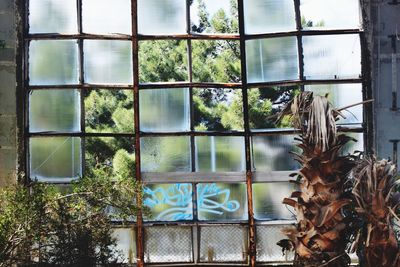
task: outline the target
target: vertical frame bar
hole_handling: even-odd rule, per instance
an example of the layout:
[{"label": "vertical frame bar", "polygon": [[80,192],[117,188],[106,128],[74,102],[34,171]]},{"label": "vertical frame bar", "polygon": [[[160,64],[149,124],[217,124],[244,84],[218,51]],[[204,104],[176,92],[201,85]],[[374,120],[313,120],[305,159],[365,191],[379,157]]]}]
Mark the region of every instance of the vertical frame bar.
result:
[{"label": "vertical frame bar", "polygon": [[[301,21],[300,4],[300,0],[294,0],[295,15],[296,21],[297,39],[298,53],[299,63],[298,61],[299,71],[299,77],[300,81],[304,81],[305,80],[304,73],[304,58],[303,53],[302,36],[301,32],[302,28]],[[302,85],[301,87],[303,92],[304,90],[304,86]]]},{"label": "vertical frame bar", "polygon": [[[86,92],[84,88],[80,88],[79,93],[80,91],[80,124],[81,132],[85,136],[81,140],[81,165],[82,175],[85,175],[85,158],[86,160],[85,151],[85,140],[86,142],[85,133],[85,109],[84,96]],[[84,40],[81,38],[78,39],[79,59],[79,84],[82,85],[85,83],[84,76],[84,57],[83,44]],[[77,23],[79,36],[83,34],[83,30],[82,23],[83,19],[82,14],[82,0],[77,0]]]}]

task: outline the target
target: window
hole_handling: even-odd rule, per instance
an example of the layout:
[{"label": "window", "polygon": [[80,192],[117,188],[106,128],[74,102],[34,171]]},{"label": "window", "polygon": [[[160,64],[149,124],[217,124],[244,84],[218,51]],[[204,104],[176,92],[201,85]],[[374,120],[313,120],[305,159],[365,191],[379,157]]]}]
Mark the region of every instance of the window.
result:
[{"label": "window", "polygon": [[[126,261],[141,259],[148,263],[234,263],[246,265],[252,262],[265,263],[288,261],[273,244],[281,237],[279,229],[293,220],[293,213],[280,203],[294,188],[288,183],[289,175],[299,166],[287,153],[297,149],[293,142],[294,132],[287,120],[277,124],[273,117],[290,98],[304,90],[327,94],[334,105],[343,106],[362,101],[365,84],[361,65],[363,38],[359,15],[359,3],[355,0],[338,1],[298,0],[163,0],[29,0],[27,4],[26,63],[27,157],[29,177],[33,180],[65,184],[84,175],[92,175],[95,168],[108,168],[115,174],[121,172],[145,183],[144,204],[151,208],[153,217],[136,219],[137,233],[117,227],[116,234],[126,255],[138,251],[134,257],[125,256]],[[360,141],[347,150],[363,150],[363,109],[358,106],[350,109],[346,117],[337,122]]]}]

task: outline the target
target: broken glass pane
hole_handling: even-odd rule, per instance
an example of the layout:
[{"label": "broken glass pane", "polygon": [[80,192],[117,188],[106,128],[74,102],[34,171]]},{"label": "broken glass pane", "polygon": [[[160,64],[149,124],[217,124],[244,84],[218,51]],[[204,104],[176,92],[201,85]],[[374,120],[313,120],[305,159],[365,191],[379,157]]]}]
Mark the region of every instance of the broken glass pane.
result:
[{"label": "broken glass pane", "polygon": [[111,34],[115,33],[126,34],[130,35],[132,33],[131,28],[131,0],[115,0],[111,1],[105,0],[82,0],[82,6],[83,30],[85,33],[106,34]]},{"label": "broken glass pane", "polygon": [[276,245],[277,242],[283,239],[287,239],[287,237],[281,232],[284,227],[288,227],[290,225],[264,225],[262,226],[260,225],[256,227],[256,231],[257,245],[256,249],[257,253],[257,257],[256,258],[258,262],[291,262],[294,258],[294,251],[287,252],[283,255],[281,246]]},{"label": "broken glass pane", "polygon": [[150,184],[145,186],[144,189],[143,204],[151,209],[151,217],[145,219],[145,220],[156,221],[170,221],[191,220],[193,219],[192,200],[192,185],[187,183],[180,183],[176,184]]},{"label": "broken glass pane", "polygon": [[138,30],[139,34],[151,35],[174,34],[181,34],[186,33],[186,0],[165,0],[161,1],[157,0],[138,0]]},{"label": "broken glass pane", "polygon": [[112,237],[116,239],[116,245],[115,250],[118,252],[114,259],[119,263],[132,264],[136,262],[136,242],[135,233],[132,229],[128,228],[114,228],[112,231]]},{"label": "broken glass pane", "polygon": [[292,31],[296,30],[295,11],[294,4],[293,0],[244,0],[244,8],[245,30],[246,34],[254,34],[275,32],[288,31]]},{"label": "broken glass pane", "polygon": [[29,48],[29,83],[32,85],[44,85],[67,84],[78,84],[78,78],[79,69],[78,60],[78,50],[77,41],[73,40],[41,40],[37,41],[31,41]]},{"label": "broken glass pane", "polygon": [[84,52],[85,82],[97,84],[130,84],[133,82],[132,75],[132,47],[130,41],[112,40],[84,40]]},{"label": "broken glass pane", "polygon": [[80,131],[80,94],[78,90],[42,90],[32,91],[30,95],[29,110],[29,128],[30,132],[56,131],[61,132],[75,132]]},{"label": "broken glass pane", "polygon": [[189,172],[191,168],[190,138],[186,136],[178,137],[171,137],[142,137],[140,142],[141,146],[141,164],[143,172]]},{"label": "broken glass pane", "polygon": [[223,183],[202,183],[197,185],[197,200],[198,220],[247,220],[248,216],[247,209],[246,184],[238,183],[233,184]]},{"label": "broken glass pane", "polygon": [[295,80],[299,78],[298,61],[298,50],[296,37],[278,37],[280,38],[259,39],[246,41],[246,58],[248,82],[254,83],[255,82],[266,82],[286,80]]},{"label": "broken glass pane", "polygon": [[196,154],[196,171],[201,172],[236,172],[245,171],[245,151],[244,138],[237,136],[195,136]]},{"label": "broken glass pane", "polygon": [[32,138],[29,140],[30,154],[30,177],[34,180],[36,179],[45,181],[52,178],[58,179],[69,178],[77,178],[81,176],[81,139],[76,137],[47,137],[45,138]]},{"label": "broken glass pane", "polygon": [[303,41],[304,61],[304,74],[306,79],[334,79],[359,78],[361,74],[361,58],[360,39],[358,34],[344,34],[342,35],[306,36],[302,37]]},{"label": "broken glass pane", "polygon": [[189,88],[179,88],[177,89],[148,89],[140,90],[139,94],[140,122],[140,130],[146,132],[167,132],[190,131],[190,116],[189,93]]}]

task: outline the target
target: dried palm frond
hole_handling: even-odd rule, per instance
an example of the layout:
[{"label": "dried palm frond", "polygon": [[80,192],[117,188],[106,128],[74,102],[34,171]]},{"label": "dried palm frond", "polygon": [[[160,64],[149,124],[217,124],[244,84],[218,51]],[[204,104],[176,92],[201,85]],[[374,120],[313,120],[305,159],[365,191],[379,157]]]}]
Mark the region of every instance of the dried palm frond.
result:
[{"label": "dried palm frond", "polygon": [[364,260],[367,267],[374,267],[378,266],[385,267],[396,267],[400,266],[400,253],[393,227],[393,220],[398,219],[397,214],[400,202],[398,197],[400,193],[394,190],[398,183],[395,165],[385,160],[377,161],[374,157],[361,159],[353,171],[354,181],[353,194],[356,201],[356,211],[363,220],[365,227],[359,231],[357,241],[354,245],[354,250],[361,251]]}]

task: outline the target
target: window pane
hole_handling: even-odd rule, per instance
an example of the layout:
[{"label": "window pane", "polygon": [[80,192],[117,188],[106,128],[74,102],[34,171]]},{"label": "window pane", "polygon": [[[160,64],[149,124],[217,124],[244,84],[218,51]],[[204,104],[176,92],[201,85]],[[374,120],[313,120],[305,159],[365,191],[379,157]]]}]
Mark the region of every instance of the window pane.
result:
[{"label": "window pane", "polygon": [[207,0],[201,1],[197,0],[195,1],[191,1],[191,31],[197,33],[209,34],[212,33],[238,33],[238,5],[237,1],[225,0],[221,0],[215,1],[211,0]]},{"label": "window pane", "polygon": [[134,133],[134,121],[133,98],[133,92],[130,90],[90,90],[85,92],[85,126],[86,132],[95,133]]},{"label": "window pane", "polygon": [[112,237],[116,239],[116,245],[115,249],[119,252],[118,259],[116,256],[116,260],[118,260],[118,263],[125,263],[132,264],[137,261],[136,260],[136,240],[135,233],[132,229],[126,228],[115,228],[112,233]]},{"label": "window pane", "polygon": [[283,198],[289,198],[296,188],[293,183],[285,182],[272,182],[268,183],[257,183],[253,184],[253,195],[254,217],[260,220],[269,220],[290,219],[294,219],[295,210],[290,207],[282,204]]},{"label": "window pane", "polygon": [[141,138],[141,164],[143,172],[189,172],[191,168],[190,138],[185,136],[183,137],[145,137]]},{"label": "window pane", "polygon": [[344,35],[307,36],[303,36],[304,60],[304,74],[307,79],[331,79],[358,78],[361,74],[361,56],[359,35],[355,34],[348,34]]},{"label": "window pane", "polygon": [[106,84],[130,84],[133,82],[132,75],[132,49],[130,41],[100,40],[85,40],[84,45],[85,63],[84,61],[85,73],[85,80],[87,83]]},{"label": "window pane", "polygon": [[247,252],[248,242],[248,232],[247,228],[239,226],[202,226],[200,229],[200,262],[243,262],[247,260],[248,250]]},{"label": "window pane", "polygon": [[202,184],[197,184],[197,198],[198,220],[247,220],[248,216],[247,209],[246,185],[244,184],[211,183],[206,183]]},{"label": "window pane", "polygon": [[179,183],[181,184],[156,184],[146,185],[144,189],[144,205],[150,208],[152,217],[147,220],[156,221],[168,221],[191,220],[193,219],[192,201],[192,184]]},{"label": "window pane", "polygon": [[236,172],[245,171],[245,150],[244,139],[243,137],[223,136],[195,136],[196,150],[196,171],[203,172]]},{"label": "window pane", "polygon": [[80,131],[80,94],[78,90],[39,90],[35,91],[32,91],[30,95],[29,110],[29,128],[30,132],[52,131],[65,132],[75,132]]},{"label": "window pane", "polygon": [[275,32],[286,31],[292,31],[296,30],[295,12],[293,0],[244,0],[244,8],[245,30],[246,34],[251,34]]},{"label": "window pane", "polygon": [[67,178],[77,178],[81,176],[81,142],[80,138],[72,137],[50,137],[46,138],[30,138],[30,175],[31,179],[44,180],[54,178],[58,179]]},{"label": "window pane", "polygon": [[138,0],[138,30],[139,34],[153,35],[168,34],[182,34],[186,32],[186,0]]},{"label": "window pane", "polygon": [[363,152],[364,150],[364,142],[363,133],[347,133],[345,134],[357,140],[357,142],[348,142],[344,147],[342,150],[342,154],[352,154],[356,152],[356,151],[360,151]]},{"label": "window pane", "polygon": [[134,142],[133,138],[117,137],[87,137],[85,140],[85,174],[90,176],[103,175],[107,175],[111,178],[116,177],[121,177],[125,178],[128,177],[135,178],[135,165]]},{"label": "window pane", "polygon": [[193,40],[192,45],[193,71],[193,80],[196,82],[241,82],[241,77],[240,48],[240,43],[237,41],[213,40]]},{"label": "window pane", "polygon": [[163,132],[186,131],[190,130],[190,122],[189,89],[185,88],[180,89],[149,89],[141,90],[139,99],[140,103],[140,130],[147,132]]},{"label": "window pane", "polygon": [[[340,108],[361,102],[363,98],[362,95],[362,84],[324,84],[322,85],[306,85],[305,90],[314,92],[315,94],[324,96],[324,95],[328,94],[328,99],[335,107]],[[338,117],[341,119],[336,123],[341,124],[363,123],[363,105],[357,105],[359,106],[352,107],[346,110],[342,111],[342,113],[346,118]]]},{"label": "window pane", "polygon": [[78,75],[79,71],[78,66],[78,49],[77,42],[72,40],[41,40],[39,41],[31,41],[29,49],[29,81],[31,85],[42,85],[65,84],[74,84],[78,83]]},{"label": "window pane", "polygon": [[241,90],[223,89],[202,89],[198,88],[193,91],[194,115],[194,126],[196,131],[216,131],[243,130],[243,107],[242,92]]},{"label": "window pane", "polygon": [[160,227],[146,227],[145,230],[144,242],[145,246],[144,251],[145,262],[150,263],[179,262],[193,262],[192,237],[192,232],[191,227],[180,226],[176,227],[170,226],[166,227],[162,226]]},{"label": "window pane", "polygon": [[82,3],[83,31],[87,33],[108,34],[116,33],[127,34],[131,34],[131,0],[115,0],[111,1],[105,0],[83,0]]},{"label": "window pane", "polygon": [[29,33],[77,33],[77,9],[76,0],[29,0]]},{"label": "window pane", "polygon": [[300,10],[302,15],[301,20],[303,28],[308,30],[331,29],[352,29],[360,27],[360,13],[359,0],[343,0],[331,1],[309,0],[301,0]]},{"label": "window pane", "polygon": [[285,80],[295,80],[299,78],[297,44],[296,37],[281,37],[279,38],[273,38],[257,40],[252,40],[246,41],[246,58],[248,82],[265,82]]},{"label": "window pane", "polygon": [[294,135],[271,135],[269,136],[253,136],[251,140],[252,144],[251,143],[252,150],[253,166],[254,170],[259,171],[284,171],[295,170],[299,168],[299,164],[295,161],[293,155],[289,154],[291,152],[300,150],[295,146]]},{"label": "window pane", "polygon": [[256,248],[257,254],[256,258],[258,262],[286,262],[294,260],[294,254],[292,251],[288,253],[286,251],[284,256],[282,250],[276,243],[283,239],[287,239],[287,237],[281,232],[284,227],[288,227],[289,225],[265,225],[256,227],[257,249]]},{"label": "window pane", "polygon": [[139,44],[139,75],[141,83],[158,82],[188,81],[187,45],[187,41],[171,40],[159,40],[157,41],[141,41]]}]

